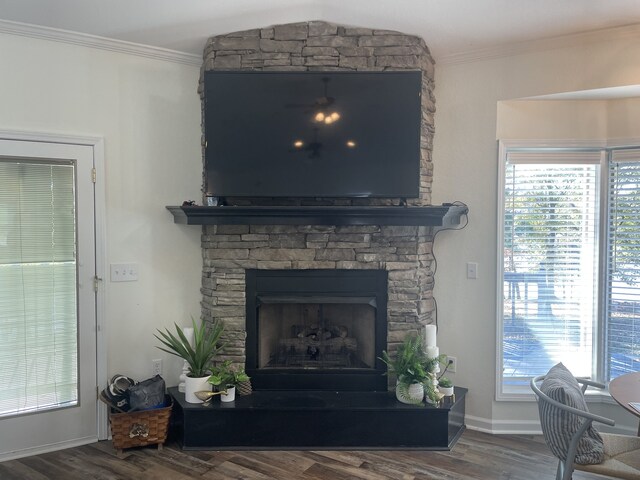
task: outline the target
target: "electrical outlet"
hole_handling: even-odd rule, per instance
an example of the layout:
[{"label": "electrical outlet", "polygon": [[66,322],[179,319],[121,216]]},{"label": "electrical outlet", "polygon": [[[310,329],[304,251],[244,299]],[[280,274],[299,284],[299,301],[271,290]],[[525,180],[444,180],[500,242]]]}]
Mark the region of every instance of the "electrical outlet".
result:
[{"label": "electrical outlet", "polygon": [[452,373],[456,373],[457,367],[457,357],[449,356],[447,356],[447,358],[446,362],[448,363],[448,367],[447,371]]},{"label": "electrical outlet", "polygon": [[155,359],[153,360],[152,361],[152,375],[162,375],[162,359]]}]

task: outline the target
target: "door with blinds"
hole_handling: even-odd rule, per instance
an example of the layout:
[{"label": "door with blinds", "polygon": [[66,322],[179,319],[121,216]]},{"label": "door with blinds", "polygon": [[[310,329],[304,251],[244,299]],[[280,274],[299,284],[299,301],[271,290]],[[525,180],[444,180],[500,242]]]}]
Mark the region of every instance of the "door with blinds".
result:
[{"label": "door with blinds", "polygon": [[96,362],[96,298],[94,280],[96,273],[95,248],[94,189],[92,178],[94,159],[92,146],[0,139],[0,460],[97,441]]}]

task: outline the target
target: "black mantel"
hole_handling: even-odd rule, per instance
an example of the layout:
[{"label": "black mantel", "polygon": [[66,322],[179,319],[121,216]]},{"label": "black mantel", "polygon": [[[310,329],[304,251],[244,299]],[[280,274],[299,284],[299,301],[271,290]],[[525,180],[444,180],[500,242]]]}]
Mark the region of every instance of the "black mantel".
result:
[{"label": "black mantel", "polygon": [[213,207],[203,206],[167,206],[166,208],[174,215],[174,223],[192,225],[383,225],[406,226],[432,226],[451,227],[459,224],[461,216],[467,214],[469,207],[457,205],[446,204],[429,206],[217,206]]}]

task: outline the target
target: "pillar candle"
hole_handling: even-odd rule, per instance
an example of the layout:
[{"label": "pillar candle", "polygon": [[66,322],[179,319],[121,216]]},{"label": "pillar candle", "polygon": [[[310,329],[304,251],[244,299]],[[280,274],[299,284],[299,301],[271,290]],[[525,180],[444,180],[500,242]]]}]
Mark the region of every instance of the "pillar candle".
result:
[{"label": "pillar candle", "polygon": [[432,324],[428,325],[425,325],[425,346],[428,347],[434,347],[437,345],[436,338],[436,333],[437,329],[436,325],[430,325]]}]

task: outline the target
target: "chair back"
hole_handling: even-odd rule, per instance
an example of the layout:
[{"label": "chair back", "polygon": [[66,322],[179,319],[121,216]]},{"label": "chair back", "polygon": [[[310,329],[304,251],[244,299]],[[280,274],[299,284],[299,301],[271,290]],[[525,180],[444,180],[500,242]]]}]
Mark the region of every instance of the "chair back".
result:
[{"label": "chair back", "polygon": [[[545,440],[552,452],[559,460],[556,480],[570,480],[575,466],[575,461],[580,443],[589,437],[591,433],[586,434],[594,421],[611,426],[615,424],[613,420],[593,414],[587,411],[563,403],[552,398],[542,391],[539,385],[545,380],[546,375],[533,377],[530,384],[538,402],[541,424]],[[602,384],[585,379],[575,379],[580,385],[583,394],[589,385],[604,388]],[[562,418],[570,414],[575,427],[568,430],[574,432],[567,438],[567,428],[563,424]],[[596,460],[589,463],[597,463]]]}]

